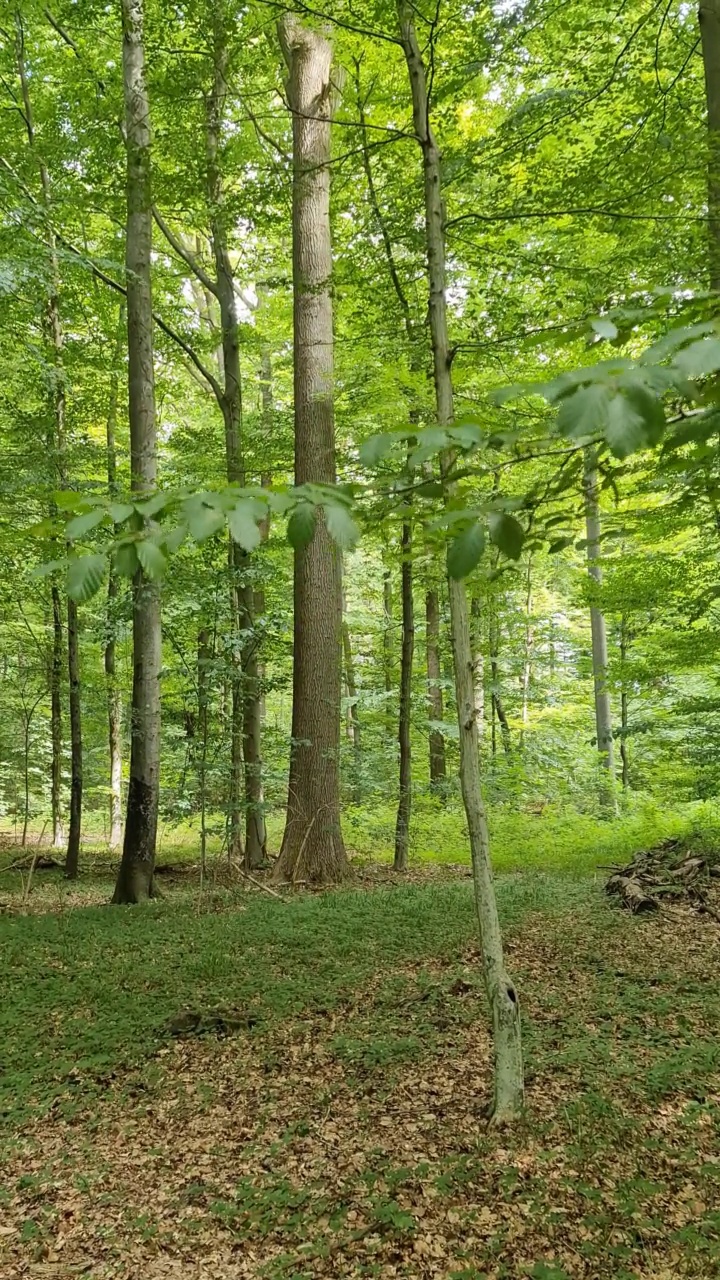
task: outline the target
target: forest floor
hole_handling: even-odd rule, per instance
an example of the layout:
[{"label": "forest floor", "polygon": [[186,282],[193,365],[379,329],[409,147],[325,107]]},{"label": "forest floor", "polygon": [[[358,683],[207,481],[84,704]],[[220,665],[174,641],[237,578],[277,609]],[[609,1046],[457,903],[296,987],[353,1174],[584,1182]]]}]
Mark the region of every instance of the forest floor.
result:
[{"label": "forest floor", "polygon": [[[408,885],[383,872],[367,872],[364,888],[276,901],[266,894],[216,886],[199,897],[176,885],[155,905],[128,911],[81,904],[107,900],[108,880],[89,878],[68,895],[53,871],[40,873],[32,914],[11,910],[0,916],[0,1276],[144,1280],[298,1280],[302,1277],[432,1277],[438,1280],[665,1280],[720,1277],[720,925],[680,906],[637,919],[604,897],[601,878],[529,874],[502,875],[497,882],[511,971],[521,992],[528,1077],[528,1117],[513,1131],[487,1131],[483,1120],[491,1082],[490,1048],[467,867],[418,873]],[[193,1028],[208,1035],[172,1035]]]}]

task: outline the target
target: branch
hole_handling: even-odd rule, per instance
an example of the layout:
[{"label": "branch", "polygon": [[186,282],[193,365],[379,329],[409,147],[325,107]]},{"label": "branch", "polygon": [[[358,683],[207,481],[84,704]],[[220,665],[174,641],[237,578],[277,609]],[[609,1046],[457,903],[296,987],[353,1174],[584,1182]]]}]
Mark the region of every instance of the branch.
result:
[{"label": "branch", "polygon": [[609,210],[592,206],[556,210],[521,212],[510,212],[493,215],[478,213],[467,213],[446,221],[446,229],[468,221],[477,221],[489,223],[552,218],[580,215],[591,215],[628,220],[651,221],[682,221],[705,222],[706,218],[694,215],[678,215],[636,214]]},{"label": "branch", "polygon": [[186,264],[207,291],[218,297],[218,285],[206,271],[192,253],[184,246],[182,242],[171,230],[160,213],[156,205],[152,205],[152,214],[160,230],[176,253]]}]

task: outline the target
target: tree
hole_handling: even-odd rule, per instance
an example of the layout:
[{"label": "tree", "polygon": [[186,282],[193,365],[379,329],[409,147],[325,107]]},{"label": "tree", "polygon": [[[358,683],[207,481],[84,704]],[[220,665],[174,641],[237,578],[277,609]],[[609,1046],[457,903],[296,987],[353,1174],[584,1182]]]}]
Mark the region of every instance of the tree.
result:
[{"label": "tree", "polygon": [[[478,731],[473,682],[473,659],[465,584],[453,574],[449,563],[448,581],[453,654],[460,744],[460,778],[470,840],[474,884],[485,979],[493,1024],[495,1067],[495,1094],[491,1120],[498,1125],[511,1122],[519,1116],[525,1100],[518,995],[506,972],[491,868],[488,831],[480,784]],[[451,358],[447,319],[445,247],[441,157],[431,126],[425,68],[409,6],[398,0],[400,36],[408,71],[412,101],[414,132],[422,154],[430,329],[437,418],[440,427],[451,425],[454,415]],[[446,473],[452,461],[447,455],[442,464]]]},{"label": "tree", "polygon": [[[146,87],[142,0],[122,0],[123,36],[123,74],[127,160],[127,202],[126,257],[131,488],[138,501],[152,494],[157,482],[157,446],[151,276],[152,222],[150,106]],[[123,853],[113,899],[114,904],[139,903],[152,896],[158,814],[160,751],[160,678],[162,662],[160,585],[156,577],[149,577],[139,562],[133,580],[133,674],[130,771]]]},{"label": "tree", "polygon": [[[293,223],[295,482],[332,485],[336,482],[333,401],[333,324],[331,291],[332,257],[329,219],[331,124],[333,102],[332,47],[324,36],[301,23],[294,13],[284,13],[277,28],[288,71],[287,89],[293,124]],[[339,763],[341,679],[342,574],[340,553],[327,527],[327,517],[311,521],[295,550],[294,591],[294,645],[292,739],[286,826],[275,875],[282,880],[306,879],[317,882],[342,879],[349,869],[340,825]]]},{"label": "tree", "polygon": [[442,796],[446,778],[445,740],[441,726],[443,719],[443,701],[441,677],[440,646],[440,616],[438,591],[430,588],[426,593],[425,607],[426,619],[426,659],[428,690],[428,714],[430,723],[429,738],[430,785]]},{"label": "tree", "polygon": [[612,720],[608,684],[608,657],[606,624],[599,597],[602,581],[600,512],[598,490],[597,459],[593,450],[589,447],[585,452],[584,482],[588,573],[593,594],[590,611],[591,617],[592,658],[597,748],[602,769],[608,780],[601,785],[601,803],[612,812],[615,804],[614,793],[615,774]]},{"label": "tree", "polygon": [[715,290],[720,289],[720,5],[719,0],[700,0],[698,11],[704,72],[707,115],[707,196],[708,220],[709,276],[710,287]]}]

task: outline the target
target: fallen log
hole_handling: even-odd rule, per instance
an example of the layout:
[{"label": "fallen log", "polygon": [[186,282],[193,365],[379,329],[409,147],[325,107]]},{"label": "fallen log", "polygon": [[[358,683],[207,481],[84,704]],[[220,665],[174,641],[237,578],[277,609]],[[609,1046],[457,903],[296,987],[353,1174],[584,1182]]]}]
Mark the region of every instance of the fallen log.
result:
[{"label": "fallen log", "polygon": [[613,874],[606,883],[606,892],[610,894],[617,894],[628,908],[635,914],[642,912],[657,911],[659,905],[656,899],[645,891],[638,881],[626,875]]}]

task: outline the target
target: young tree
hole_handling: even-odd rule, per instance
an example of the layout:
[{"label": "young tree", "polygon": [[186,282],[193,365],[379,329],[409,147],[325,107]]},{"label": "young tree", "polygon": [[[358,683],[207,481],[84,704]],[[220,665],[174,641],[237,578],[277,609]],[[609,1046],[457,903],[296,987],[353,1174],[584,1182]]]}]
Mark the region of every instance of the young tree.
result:
[{"label": "young tree", "polygon": [[[152,492],[157,481],[157,447],[151,278],[152,220],[150,107],[146,85],[143,31],[143,0],[122,0],[123,38],[123,72],[127,166],[126,262],[131,462],[131,487],[138,500]],[[147,576],[139,564],[133,582],[133,676],[130,773],[123,852],[113,902],[120,904],[142,902],[152,896],[159,795],[160,742],[161,604],[159,583]]]},{"label": "young tree", "polygon": [[614,792],[615,776],[612,718],[607,674],[608,662],[607,633],[606,624],[599,597],[602,584],[601,549],[601,528],[596,454],[589,446],[585,451],[584,482],[588,572],[592,595],[590,612],[591,616],[592,658],[597,747],[604,776],[608,780],[601,782],[601,804],[612,812],[615,804]]},{"label": "young tree", "polygon": [[[331,76],[332,46],[321,33],[303,25],[293,13],[285,13],[278,23],[279,38],[288,69],[287,89],[293,124],[293,229],[295,483],[335,484],[333,373],[332,255],[330,229],[330,172],[333,89]],[[339,760],[340,733],[342,586],[340,553],[327,528],[325,518],[318,515],[308,541],[296,546],[294,577],[294,647],[292,737],[286,828],[275,874],[281,881],[302,878],[317,882],[342,879],[349,871],[340,823]]]},{"label": "young tree", "polygon": [[[448,579],[453,656],[459,728],[461,786],[470,839],[474,883],[485,979],[493,1023],[495,1065],[493,1123],[508,1123],[518,1118],[525,1100],[519,1005],[516,990],[506,971],[490,859],[488,831],[480,784],[479,747],[473,683],[473,659],[465,585],[449,572]],[[441,155],[431,126],[425,67],[413,20],[413,9],[403,0],[398,0],[397,7],[401,42],[409,74],[414,130],[422,154],[430,329],[437,419],[439,426],[452,424],[454,413],[450,347],[447,323],[445,245]],[[445,473],[452,460],[446,456],[441,464]]]},{"label": "young tree", "polygon": [[720,289],[720,0],[700,0],[698,11],[705,84],[707,119],[707,192],[709,255],[709,277],[710,287],[715,290]]},{"label": "young tree", "polygon": [[[112,566],[108,582],[104,658],[108,719],[109,771],[110,777],[109,830],[109,846],[111,850],[119,850],[122,840],[122,696],[116,668],[117,613],[118,601],[118,577]],[[119,307],[117,340],[111,374],[109,403],[106,423],[107,473],[109,497],[117,497],[117,479],[116,433],[119,389],[119,364],[125,342],[126,314],[124,300]]]},{"label": "young tree", "polygon": [[426,657],[428,692],[428,715],[430,722],[429,743],[430,786],[442,796],[446,778],[445,738],[442,729],[438,727],[443,722],[443,699],[441,677],[440,644],[440,620],[439,597],[436,589],[429,589],[426,593],[425,609],[426,617]]}]

